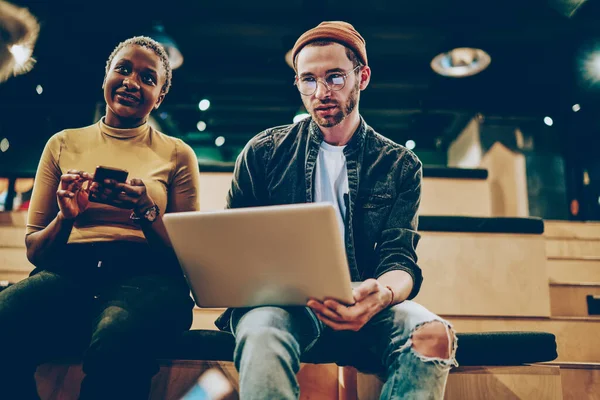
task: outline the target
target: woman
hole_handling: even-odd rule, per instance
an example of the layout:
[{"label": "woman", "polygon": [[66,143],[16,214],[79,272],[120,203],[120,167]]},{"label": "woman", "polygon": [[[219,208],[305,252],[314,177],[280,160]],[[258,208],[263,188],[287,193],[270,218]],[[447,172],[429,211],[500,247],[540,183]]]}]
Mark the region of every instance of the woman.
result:
[{"label": "woman", "polygon": [[[44,361],[83,352],[83,369],[86,375],[82,383],[80,399],[147,399],[152,376],[159,370],[154,355],[162,342],[166,343],[191,326],[193,304],[187,286],[171,249],[162,221],[162,213],[198,210],[199,170],[193,150],[181,141],[158,132],[147,123],[149,114],[160,106],[171,85],[171,70],[165,50],[156,42],[146,37],[134,37],[118,45],[108,59],[103,87],[107,114],[96,124],[83,128],[62,131],[49,139],[38,168],[30,207],[26,235],[27,257],[36,267],[30,277],[0,292],[0,342],[4,347],[0,363],[0,386],[4,396],[8,393],[19,399],[38,398],[32,377],[36,366]],[[130,179],[121,183],[108,179],[95,182],[93,175],[98,165],[127,170]]]}]

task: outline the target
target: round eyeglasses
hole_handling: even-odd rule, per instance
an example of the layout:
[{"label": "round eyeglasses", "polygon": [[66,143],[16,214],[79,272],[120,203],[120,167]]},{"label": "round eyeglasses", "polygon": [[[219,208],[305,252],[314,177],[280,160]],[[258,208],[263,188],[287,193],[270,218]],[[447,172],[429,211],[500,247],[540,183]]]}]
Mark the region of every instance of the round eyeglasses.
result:
[{"label": "round eyeglasses", "polygon": [[356,67],[346,73],[338,72],[332,72],[326,75],[324,79],[322,80],[311,75],[296,77],[294,84],[302,95],[309,96],[314,94],[317,90],[319,81],[322,82],[329,91],[337,91],[341,90],[345,87],[347,76],[355,71],[362,66],[358,64]]}]

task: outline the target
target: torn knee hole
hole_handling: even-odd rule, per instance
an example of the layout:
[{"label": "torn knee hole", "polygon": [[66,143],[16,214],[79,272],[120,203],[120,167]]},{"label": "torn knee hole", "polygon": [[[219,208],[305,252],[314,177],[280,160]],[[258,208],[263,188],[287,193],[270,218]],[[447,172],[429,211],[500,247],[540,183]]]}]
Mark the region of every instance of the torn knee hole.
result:
[{"label": "torn knee hole", "polygon": [[446,325],[439,321],[435,321],[423,325],[414,331],[412,337],[412,346],[414,350],[422,356],[446,359],[450,358],[453,345],[450,338],[453,336]]}]

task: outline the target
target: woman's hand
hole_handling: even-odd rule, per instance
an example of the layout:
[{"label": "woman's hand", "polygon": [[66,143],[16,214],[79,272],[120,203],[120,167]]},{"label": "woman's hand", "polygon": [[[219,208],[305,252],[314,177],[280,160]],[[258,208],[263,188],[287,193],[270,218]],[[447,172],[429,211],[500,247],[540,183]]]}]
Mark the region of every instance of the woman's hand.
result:
[{"label": "woman's hand", "polygon": [[134,178],[124,183],[120,183],[110,179],[107,179],[101,184],[95,182],[92,187],[93,197],[103,203],[111,205],[119,208],[132,210],[138,215],[140,215],[151,206],[155,204],[147,192],[145,184],[141,179]]},{"label": "woman's hand", "polygon": [[[60,179],[59,187],[56,193],[59,208],[64,218],[69,219],[73,219],[86,210],[89,204],[89,188],[92,177],[89,173],[76,170],[69,170],[67,173],[62,175]],[[85,182],[89,183],[84,187]]]}]

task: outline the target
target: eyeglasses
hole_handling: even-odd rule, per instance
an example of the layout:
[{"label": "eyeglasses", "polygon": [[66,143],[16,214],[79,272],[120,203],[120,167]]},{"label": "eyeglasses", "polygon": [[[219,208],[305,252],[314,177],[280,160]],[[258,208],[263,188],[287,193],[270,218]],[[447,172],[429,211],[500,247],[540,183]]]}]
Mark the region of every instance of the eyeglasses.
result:
[{"label": "eyeglasses", "polygon": [[313,95],[317,90],[319,80],[324,84],[327,89],[331,91],[337,91],[341,90],[345,87],[347,76],[355,71],[362,66],[358,65],[350,71],[345,73],[335,72],[326,75],[324,80],[321,80],[312,76],[296,77],[294,84],[302,95],[308,96]]}]

